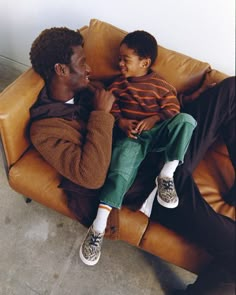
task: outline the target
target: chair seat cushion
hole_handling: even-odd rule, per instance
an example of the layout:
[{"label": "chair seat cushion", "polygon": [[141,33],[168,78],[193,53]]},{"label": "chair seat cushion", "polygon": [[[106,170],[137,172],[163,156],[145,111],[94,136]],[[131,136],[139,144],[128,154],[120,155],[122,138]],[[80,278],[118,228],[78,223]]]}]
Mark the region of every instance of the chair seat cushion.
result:
[{"label": "chair seat cushion", "polygon": [[11,187],[16,191],[27,197],[31,198],[36,201],[65,215],[70,217],[75,218],[71,211],[68,209],[67,204],[66,196],[62,189],[58,188],[61,178],[59,174],[45,161],[35,149],[31,148],[10,168],[9,175],[9,182]]}]

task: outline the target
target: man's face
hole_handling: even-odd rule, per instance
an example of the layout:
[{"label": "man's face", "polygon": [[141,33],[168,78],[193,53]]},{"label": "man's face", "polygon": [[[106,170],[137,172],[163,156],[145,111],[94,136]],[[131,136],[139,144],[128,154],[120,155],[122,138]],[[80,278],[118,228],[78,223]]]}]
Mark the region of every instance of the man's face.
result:
[{"label": "man's face", "polygon": [[86,88],[89,82],[89,78],[90,70],[89,66],[86,64],[86,60],[83,48],[80,46],[75,46],[73,47],[72,48],[74,53],[71,57],[71,61],[69,65],[68,66],[69,70],[68,79],[68,85],[71,89],[71,90],[75,92],[84,88]]}]

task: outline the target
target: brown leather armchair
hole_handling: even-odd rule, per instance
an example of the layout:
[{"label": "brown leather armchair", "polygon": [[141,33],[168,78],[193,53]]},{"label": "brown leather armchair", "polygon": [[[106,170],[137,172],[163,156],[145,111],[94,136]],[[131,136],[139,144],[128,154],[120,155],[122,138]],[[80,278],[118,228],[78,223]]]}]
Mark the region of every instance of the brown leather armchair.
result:
[{"label": "brown leather armchair", "polygon": [[[72,212],[68,209],[65,194],[58,186],[60,182],[60,175],[51,167],[44,160],[37,151],[33,148],[29,139],[28,129],[29,123],[29,109],[35,101],[39,92],[43,85],[43,80],[30,68],[0,94],[0,128],[2,144],[9,184],[14,190],[27,197],[70,217],[75,218]],[[140,212],[134,212],[123,206],[117,216],[119,224],[119,234],[118,238],[153,254],[163,259],[193,272],[198,273],[204,265],[208,263],[211,258],[204,250],[172,231],[155,222],[150,222],[148,218]],[[203,196],[216,212],[235,219],[235,208],[225,203],[220,194],[226,191],[232,185],[234,178],[234,172],[226,148],[219,139],[211,148],[194,172],[194,177]],[[85,39],[85,51],[88,63],[91,67],[94,78],[104,80],[118,73],[116,67],[116,59],[119,43],[125,32],[109,24],[96,20],[91,20],[89,26],[81,29]],[[167,49],[160,46],[158,61],[153,67],[181,92],[197,89],[203,83],[217,82],[225,78],[225,74],[212,70],[209,64],[191,58],[182,54]]]}]

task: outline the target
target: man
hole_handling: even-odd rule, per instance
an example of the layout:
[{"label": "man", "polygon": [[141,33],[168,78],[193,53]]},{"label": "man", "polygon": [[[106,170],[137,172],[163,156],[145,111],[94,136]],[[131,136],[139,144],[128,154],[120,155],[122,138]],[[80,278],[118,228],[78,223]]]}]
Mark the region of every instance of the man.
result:
[{"label": "man", "polygon": [[[89,86],[89,68],[86,62],[83,50],[83,38],[79,33],[65,28],[52,28],[42,32],[32,45],[30,56],[33,68],[41,75],[45,82],[45,86],[31,112],[32,123],[30,132],[32,141],[36,148],[49,163],[64,177],[61,186],[67,193],[69,207],[74,211],[80,222],[87,226],[91,225],[96,213],[98,202],[98,190],[102,185],[105,179],[111,155],[112,133],[114,120],[110,112],[114,99],[112,95],[104,90],[91,88],[89,97],[83,90]],[[236,116],[235,99],[235,78],[228,78],[217,85],[202,93],[198,99],[185,107],[183,111],[192,115],[196,120],[198,124],[193,135],[189,148],[185,156],[185,163],[175,172],[175,184],[180,203],[176,209],[169,210],[161,206],[155,206],[151,218],[156,218],[165,225],[181,233],[206,248],[213,257],[213,263],[201,273],[194,284],[178,294],[201,295],[217,294],[230,295],[234,293],[235,265],[235,222],[227,217],[219,215],[205,202],[193,180],[192,172],[216,138],[221,134],[224,138],[234,167],[236,167],[236,158],[235,149],[236,143],[235,120]],[[132,202],[132,194],[141,195],[150,191],[150,187],[145,184],[127,192],[125,203]],[[235,202],[234,187],[226,197],[229,202]]]},{"label": "man", "polygon": [[[90,94],[94,93],[91,99],[81,93],[89,86],[89,75],[90,69],[86,62],[83,50],[83,38],[80,33],[64,28],[54,28],[44,30],[33,43],[30,53],[30,57],[33,67],[45,81],[45,86],[40,93],[37,101],[31,110],[32,123],[30,133],[32,142],[48,163],[56,169],[64,178],[61,185],[63,188],[67,187],[72,191],[76,190],[78,195],[89,194],[79,202],[80,206],[77,216],[81,223],[88,225],[91,217],[96,210],[96,191],[102,186],[105,179],[111,156],[112,134],[114,119],[110,112],[114,99],[111,93],[102,89],[95,89],[90,87]],[[73,207],[73,201],[68,191],[68,204]]]}]

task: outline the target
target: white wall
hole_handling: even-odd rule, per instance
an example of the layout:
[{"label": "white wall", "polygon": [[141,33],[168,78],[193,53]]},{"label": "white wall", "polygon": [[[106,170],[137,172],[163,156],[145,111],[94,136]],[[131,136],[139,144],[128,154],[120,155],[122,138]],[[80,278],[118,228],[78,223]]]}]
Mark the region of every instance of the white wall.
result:
[{"label": "white wall", "polygon": [[29,65],[28,53],[32,42],[37,35],[44,29],[54,26],[65,26],[75,29],[89,23],[90,18],[97,18],[117,26],[127,31],[142,29],[146,30],[153,34],[161,45],[166,47],[183,53],[193,57],[210,63],[212,67],[231,75],[235,74],[235,0],[229,0],[135,0],[85,0],[81,1],[77,0],[0,0],[0,55],[4,56],[19,62]]}]

